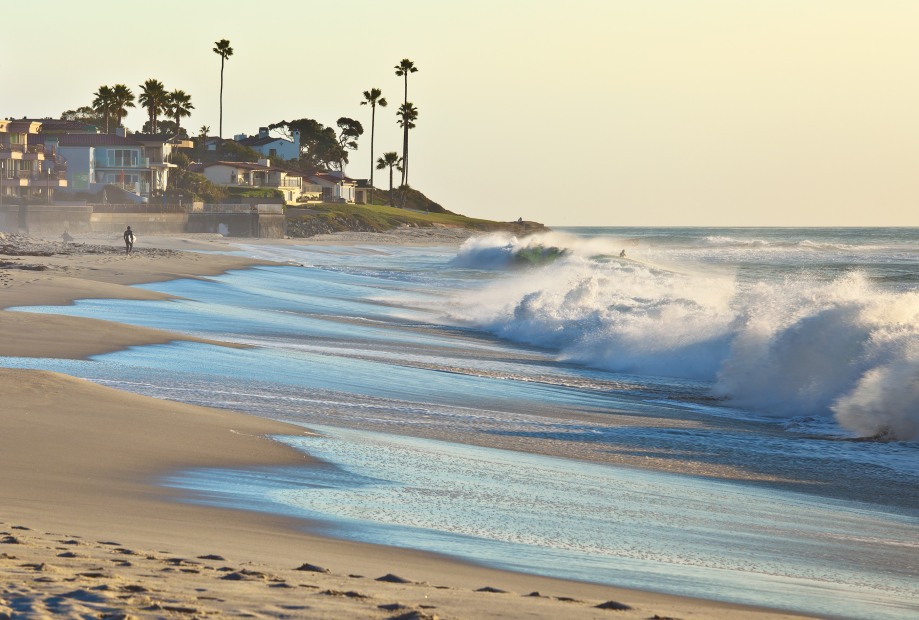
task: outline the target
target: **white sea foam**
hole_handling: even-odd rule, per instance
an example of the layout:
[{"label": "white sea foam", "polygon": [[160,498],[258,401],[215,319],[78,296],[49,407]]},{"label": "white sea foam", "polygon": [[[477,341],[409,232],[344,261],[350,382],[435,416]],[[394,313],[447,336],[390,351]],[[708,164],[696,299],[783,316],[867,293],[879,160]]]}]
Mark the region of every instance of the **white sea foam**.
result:
[{"label": "white sea foam", "polygon": [[534,246],[564,247],[567,253],[552,264],[508,275],[485,289],[465,296],[451,311],[452,317],[509,339],[555,349],[563,359],[618,372],[709,380],[715,393],[741,405],[773,416],[832,415],[847,429],[861,436],[881,434],[904,440],[919,439],[919,292],[897,292],[879,289],[857,271],[834,279],[801,277],[743,282],[731,275],[683,264],[676,270],[665,263],[616,258],[622,240],[600,238],[583,244],[572,237],[556,235],[520,239],[504,236],[481,237],[465,243],[456,261],[464,265],[492,269],[507,263],[515,252]]}]

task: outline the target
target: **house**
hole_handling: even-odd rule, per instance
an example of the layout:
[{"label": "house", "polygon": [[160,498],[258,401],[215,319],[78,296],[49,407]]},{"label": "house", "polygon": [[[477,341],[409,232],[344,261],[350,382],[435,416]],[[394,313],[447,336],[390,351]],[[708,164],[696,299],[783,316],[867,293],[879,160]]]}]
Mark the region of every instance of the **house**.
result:
[{"label": "house", "polygon": [[40,139],[41,122],[24,119],[20,120],[0,120],[0,205],[6,200],[30,200],[43,199],[50,203],[56,189],[66,188],[68,183],[64,176],[65,163],[53,148],[46,148]]},{"label": "house", "polygon": [[314,174],[309,177],[310,181],[318,185],[322,188],[322,200],[329,202],[336,202],[355,203],[357,182],[352,179],[342,175],[342,173],[337,171],[328,171]]},{"label": "house", "polygon": [[244,134],[235,135],[233,139],[241,145],[254,149],[264,157],[272,159],[292,160],[300,158],[300,132],[295,129],[292,133],[292,140],[270,136],[268,127],[260,127],[258,135],[249,137]]},{"label": "house", "polygon": [[71,190],[95,192],[107,185],[115,185],[134,195],[137,202],[144,202],[153,194],[167,187],[169,170],[177,167],[165,160],[171,152],[170,137],[133,134],[129,137],[121,131],[115,134],[67,134],[42,137],[46,147],[50,145],[67,160],[67,180]]},{"label": "house", "polygon": [[220,186],[241,188],[258,187],[279,190],[283,195],[286,203],[295,203],[305,196],[318,195],[322,191],[320,187],[304,182],[303,174],[295,171],[272,165],[270,159],[264,158],[257,163],[221,161],[193,165],[191,169],[202,174],[211,182]]},{"label": "house", "polygon": [[33,118],[31,119],[21,119],[41,123],[40,132],[44,135],[56,135],[74,133],[100,133],[100,129],[94,125],[88,124],[81,121],[47,118]]},{"label": "house", "polygon": [[370,204],[371,200],[373,187],[371,185],[369,179],[356,179],[355,196],[355,203],[360,204]]}]

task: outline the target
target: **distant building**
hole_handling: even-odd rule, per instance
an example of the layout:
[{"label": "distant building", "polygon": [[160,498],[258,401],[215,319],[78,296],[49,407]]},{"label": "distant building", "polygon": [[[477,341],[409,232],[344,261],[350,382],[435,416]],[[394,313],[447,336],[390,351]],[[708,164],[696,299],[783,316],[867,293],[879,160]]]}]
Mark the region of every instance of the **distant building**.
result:
[{"label": "distant building", "polygon": [[357,182],[353,179],[343,176],[341,172],[335,171],[328,171],[314,174],[309,177],[310,181],[317,184],[322,187],[322,200],[328,202],[334,202],[355,203],[356,199],[356,194]]},{"label": "distant building", "polygon": [[122,129],[118,134],[69,134],[42,136],[46,147],[52,147],[67,160],[67,180],[71,191],[97,192],[107,185],[115,185],[134,195],[137,202],[145,201],[151,194],[167,189],[169,170],[178,167],[167,161],[173,150],[172,137],[164,135],[134,134],[128,137]]},{"label": "distant building", "polygon": [[241,145],[254,149],[263,156],[272,159],[292,160],[300,158],[300,132],[295,129],[292,133],[292,140],[270,136],[268,127],[260,127],[258,135],[249,137],[244,134],[235,135],[233,139]]},{"label": "distant building", "polygon": [[303,198],[321,194],[322,188],[317,185],[305,183],[302,173],[272,165],[270,159],[264,158],[257,163],[222,161],[191,165],[190,169],[203,175],[215,185],[226,187],[246,188],[255,187],[278,190],[282,193],[286,203],[294,204]]},{"label": "distant building", "polygon": [[64,176],[66,163],[53,148],[46,148],[39,135],[43,123],[23,118],[22,120],[0,120],[0,205],[6,200],[52,200],[55,190],[68,187],[68,183]]},{"label": "distant building", "polygon": [[96,126],[79,121],[47,118],[42,119],[35,118],[31,119],[21,119],[41,123],[40,132],[44,135],[56,135],[76,133],[100,133],[100,129]]}]

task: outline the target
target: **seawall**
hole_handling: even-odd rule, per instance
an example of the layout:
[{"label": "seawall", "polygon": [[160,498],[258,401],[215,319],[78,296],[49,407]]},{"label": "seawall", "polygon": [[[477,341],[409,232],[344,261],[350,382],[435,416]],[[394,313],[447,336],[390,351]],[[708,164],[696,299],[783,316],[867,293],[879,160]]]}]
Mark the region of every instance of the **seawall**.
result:
[{"label": "seawall", "polygon": [[195,232],[218,233],[230,237],[284,238],[286,234],[286,220],[280,205],[195,205],[191,207],[176,205],[104,205],[62,204],[40,205],[0,205],[0,231],[58,238],[64,233],[120,233],[129,225],[140,234],[149,235]]}]

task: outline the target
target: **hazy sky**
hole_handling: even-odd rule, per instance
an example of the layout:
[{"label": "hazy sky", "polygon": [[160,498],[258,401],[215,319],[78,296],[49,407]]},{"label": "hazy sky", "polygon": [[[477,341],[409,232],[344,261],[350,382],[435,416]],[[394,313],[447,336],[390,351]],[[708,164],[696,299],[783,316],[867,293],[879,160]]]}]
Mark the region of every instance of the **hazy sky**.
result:
[{"label": "hazy sky", "polygon": [[[359,105],[364,90],[379,86],[391,105],[378,111],[375,151],[401,150],[401,132],[394,120],[404,87],[392,68],[405,56],[421,70],[409,78],[409,98],[421,112],[410,146],[410,182],[452,211],[506,221],[520,217],[557,225],[919,225],[919,0],[902,0],[340,0],[335,2],[168,0],[149,2],[48,0],[43,3],[4,3],[0,62],[0,117],[58,117],[62,111],[89,104],[98,86],[125,82],[137,93],[143,80],[153,77],[191,94],[196,109],[186,126],[218,128],[219,57],[211,51],[215,40],[229,38],[235,51],[225,67],[224,136],[257,132],[259,125],[305,117],[333,126],[340,115],[359,119],[367,130],[346,171],[353,177],[369,177],[370,109]],[[127,128],[139,131],[146,117],[139,108],[126,117]],[[376,172],[376,185],[386,187],[386,174]]]}]

